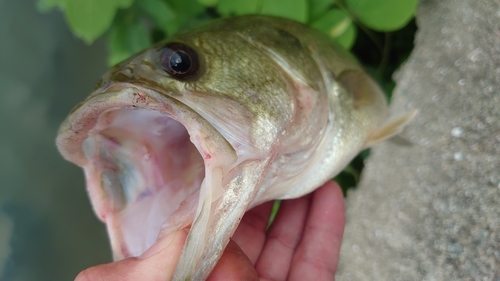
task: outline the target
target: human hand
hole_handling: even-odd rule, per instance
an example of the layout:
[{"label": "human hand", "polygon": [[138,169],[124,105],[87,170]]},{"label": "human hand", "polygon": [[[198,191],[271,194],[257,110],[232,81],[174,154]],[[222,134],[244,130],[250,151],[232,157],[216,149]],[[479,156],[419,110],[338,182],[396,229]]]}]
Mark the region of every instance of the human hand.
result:
[{"label": "human hand", "polygon": [[297,199],[282,201],[279,211],[273,223],[266,233],[266,229],[273,202],[269,202],[252,209],[245,214],[232,239],[219,262],[208,279],[209,281],[222,280],[333,280],[336,269],[345,222],[345,216],[343,194],[337,183],[329,181],[313,193]]},{"label": "human hand", "polygon": [[[335,182],[328,182],[313,193],[297,199],[282,201],[280,209],[270,229],[266,232],[268,219],[272,209],[272,202],[268,202],[254,208],[246,213],[218,263],[207,280],[211,281],[232,280],[333,280],[337,266],[338,258],[345,221],[344,203],[342,192]],[[92,267],[80,273],[74,281],[111,281],[154,280],[163,281],[171,279],[183,247],[187,234],[186,230],[180,230],[161,239],[149,250],[140,257]]]}]

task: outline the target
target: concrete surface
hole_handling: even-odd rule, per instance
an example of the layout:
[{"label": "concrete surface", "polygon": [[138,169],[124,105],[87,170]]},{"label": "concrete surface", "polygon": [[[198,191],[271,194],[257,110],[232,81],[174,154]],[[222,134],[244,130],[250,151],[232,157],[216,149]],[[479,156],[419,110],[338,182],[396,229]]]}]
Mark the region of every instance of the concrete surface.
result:
[{"label": "concrete surface", "polygon": [[421,2],[417,14],[418,32],[416,36],[416,46],[408,61],[396,76],[397,86],[393,106],[395,113],[417,108],[421,112],[401,136],[414,144],[410,146],[399,145],[394,141],[388,141],[375,147],[367,164],[360,187],[347,195],[347,224],[336,281],[359,280],[500,280],[500,2],[493,0],[429,0]]}]

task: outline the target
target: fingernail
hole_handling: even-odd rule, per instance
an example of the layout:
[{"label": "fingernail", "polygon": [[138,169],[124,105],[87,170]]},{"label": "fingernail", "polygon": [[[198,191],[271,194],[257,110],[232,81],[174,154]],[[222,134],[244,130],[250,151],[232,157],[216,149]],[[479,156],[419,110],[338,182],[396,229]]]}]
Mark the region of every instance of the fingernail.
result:
[{"label": "fingernail", "polygon": [[138,257],[140,259],[146,259],[160,252],[164,249],[170,247],[173,241],[179,239],[180,235],[184,235],[183,230],[184,232],[186,231],[182,229],[170,233],[163,237],[157,240],[151,247]]}]

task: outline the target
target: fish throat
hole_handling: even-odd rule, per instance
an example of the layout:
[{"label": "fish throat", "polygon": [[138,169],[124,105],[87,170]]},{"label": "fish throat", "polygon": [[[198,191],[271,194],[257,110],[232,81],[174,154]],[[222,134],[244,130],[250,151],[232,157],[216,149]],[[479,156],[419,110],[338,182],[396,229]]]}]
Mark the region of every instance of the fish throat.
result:
[{"label": "fish throat", "polygon": [[[205,176],[205,163],[196,146],[191,142],[189,133],[183,125],[165,114],[155,110],[129,107],[113,108],[100,114],[96,126],[89,132],[88,137],[83,143],[83,149],[91,168],[86,170],[87,178],[94,179],[102,189],[102,198],[93,198],[93,200],[104,200],[100,216],[107,223],[115,259],[125,258],[131,256],[139,256],[155,243],[162,229],[169,228],[173,223],[177,227],[184,227],[190,224],[196,208],[200,188]],[[188,204],[191,208],[179,208]]]}]

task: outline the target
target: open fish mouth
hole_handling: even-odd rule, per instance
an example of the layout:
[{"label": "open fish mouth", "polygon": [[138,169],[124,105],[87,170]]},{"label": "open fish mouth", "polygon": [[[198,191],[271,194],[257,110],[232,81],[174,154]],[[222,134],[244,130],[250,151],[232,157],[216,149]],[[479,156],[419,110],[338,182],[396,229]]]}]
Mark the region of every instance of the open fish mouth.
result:
[{"label": "open fish mouth", "polygon": [[114,235],[123,235],[123,256],[138,256],[152,245],[157,239],[161,227],[181,204],[188,204],[186,198],[197,199],[194,195],[199,194],[199,190],[205,174],[203,159],[192,142],[186,128],[180,123],[162,113],[145,109],[135,109],[123,108],[111,110],[102,114],[99,119],[98,124],[99,129],[92,132],[82,145],[86,155],[93,163],[95,169],[101,173],[100,182],[107,204],[117,215],[115,223],[122,229]]},{"label": "open fish mouth", "polygon": [[[61,128],[63,137],[58,137],[58,144],[65,148],[64,157],[84,167],[87,180],[87,187],[93,207],[98,217],[106,223],[115,260],[140,255],[155,243],[158,238],[173,230],[189,227],[195,218],[198,207],[203,200],[200,196],[202,186],[206,189],[210,189],[212,202],[216,200],[221,192],[222,186],[213,182],[222,183],[222,175],[219,171],[210,185],[204,184],[205,177],[212,169],[214,161],[227,163],[234,162],[234,157],[217,160],[212,150],[221,150],[221,142],[216,148],[205,141],[207,135],[224,138],[195,112],[179,102],[157,92],[144,88],[125,84],[112,87],[105,91],[92,95],[83,105],[76,109]],[[234,152],[229,143],[223,142],[222,150]],[[74,144],[62,143],[70,133],[69,139],[78,139]]]}]

